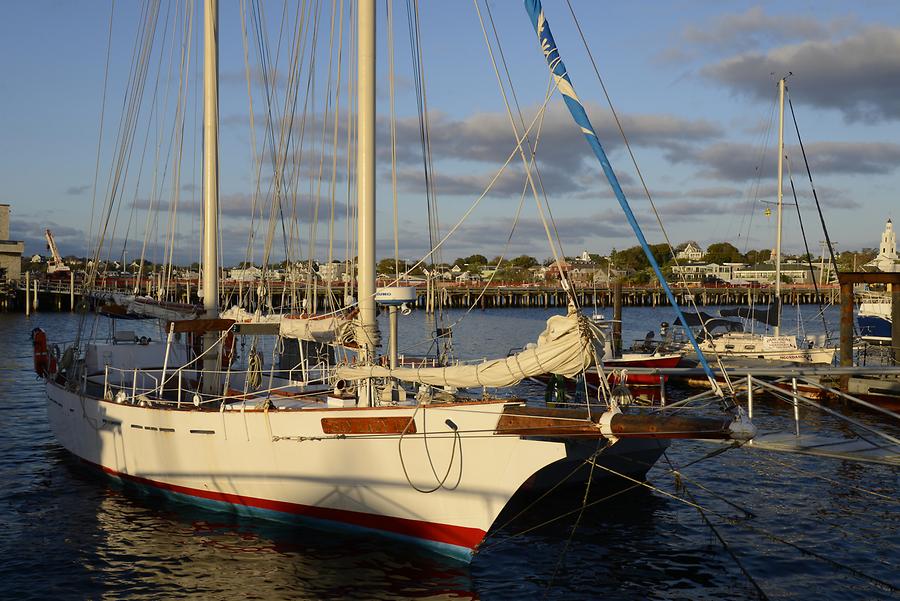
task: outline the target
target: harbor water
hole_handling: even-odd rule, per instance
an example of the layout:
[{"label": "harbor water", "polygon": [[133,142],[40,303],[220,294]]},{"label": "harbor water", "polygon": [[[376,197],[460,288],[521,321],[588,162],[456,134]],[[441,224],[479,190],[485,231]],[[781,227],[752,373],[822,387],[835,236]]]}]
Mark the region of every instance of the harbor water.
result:
[{"label": "harbor water", "polygon": [[[48,427],[43,386],[34,376],[29,332],[35,327],[44,327],[52,340],[73,339],[80,318],[71,313],[38,313],[29,317],[0,313],[0,575],[0,597],[11,599],[175,598],[180,597],[274,599],[522,599],[869,599],[894,598],[900,585],[900,470],[886,466],[738,448],[712,455],[721,445],[677,440],[648,476],[650,486],[592,494],[599,502],[561,518],[564,508],[537,505],[529,516],[491,534],[469,566],[378,536],[256,521],[176,503],[123,488],[73,459],[55,442]],[[500,356],[537,338],[547,316],[561,309],[496,309],[447,312],[457,352],[464,358]],[[624,313],[626,343],[674,319],[670,308],[628,307]],[[401,319],[401,352],[426,353],[429,318],[419,310]],[[773,400],[754,407],[756,424],[762,432],[792,429],[793,408]],[[801,410],[802,429],[835,436],[850,435],[845,423],[814,409]],[[853,412],[855,418],[898,434],[900,429],[881,415]],[[823,326],[811,305],[802,309],[808,333],[822,333]],[[160,335],[148,321],[135,326],[155,339]],[[826,312],[832,335],[837,332],[837,309]],[[522,392],[543,397],[543,389],[524,384]]]}]

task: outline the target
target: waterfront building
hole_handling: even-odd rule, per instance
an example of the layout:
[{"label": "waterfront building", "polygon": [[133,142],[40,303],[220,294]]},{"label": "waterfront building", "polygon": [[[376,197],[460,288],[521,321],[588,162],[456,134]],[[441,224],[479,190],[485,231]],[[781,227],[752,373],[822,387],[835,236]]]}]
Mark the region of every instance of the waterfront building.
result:
[{"label": "waterfront building", "polygon": [[[738,268],[733,270],[733,279],[738,279],[763,283],[775,283],[775,265],[766,263]],[[814,266],[811,273],[809,265],[797,263],[793,264],[782,264],[781,269],[782,276],[794,284],[812,284],[814,280],[818,282],[818,268]]]},{"label": "waterfront building", "polygon": [[18,241],[10,240],[9,223],[9,215],[10,205],[6,204],[0,204],[0,280],[15,281],[19,280],[21,276],[21,261],[24,248],[24,241]]},{"label": "waterfront building", "polygon": [[671,266],[673,275],[679,276],[679,279],[688,282],[699,282],[709,279],[716,279],[724,281],[728,281],[735,278],[735,271],[746,267],[745,263],[735,263],[731,262],[719,264],[718,263],[687,262]]}]

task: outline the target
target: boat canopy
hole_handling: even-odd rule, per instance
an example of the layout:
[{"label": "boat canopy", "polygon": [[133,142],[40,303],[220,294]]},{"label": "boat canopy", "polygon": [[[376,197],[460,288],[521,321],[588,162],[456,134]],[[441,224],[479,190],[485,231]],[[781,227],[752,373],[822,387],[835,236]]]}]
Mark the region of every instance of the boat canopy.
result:
[{"label": "boat canopy", "polygon": [[741,307],[730,309],[724,309],[720,310],[720,314],[724,317],[734,317],[751,318],[762,323],[772,326],[779,326],[779,301],[776,299],[775,303],[759,309],[755,309],[747,307]]}]

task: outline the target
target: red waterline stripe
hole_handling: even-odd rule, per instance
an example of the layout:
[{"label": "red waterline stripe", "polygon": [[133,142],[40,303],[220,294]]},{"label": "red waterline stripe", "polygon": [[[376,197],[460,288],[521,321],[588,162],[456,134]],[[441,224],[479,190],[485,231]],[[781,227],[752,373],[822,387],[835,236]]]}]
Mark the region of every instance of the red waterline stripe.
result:
[{"label": "red waterline stripe", "polygon": [[111,468],[84,461],[113,476],[136,483],[190,496],[217,501],[344,523],[366,528],[385,531],[425,540],[473,549],[483,540],[486,532],[477,528],[464,527],[389,516],[382,516],[353,511],[311,506],[281,501],[251,497],[222,492],[198,489],[162,482],[119,472]]}]

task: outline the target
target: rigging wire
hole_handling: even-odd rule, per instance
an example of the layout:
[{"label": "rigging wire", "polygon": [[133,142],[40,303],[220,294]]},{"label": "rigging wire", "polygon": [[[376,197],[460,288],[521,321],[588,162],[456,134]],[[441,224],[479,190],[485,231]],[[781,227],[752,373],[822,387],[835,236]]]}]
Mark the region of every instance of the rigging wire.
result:
[{"label": "rigging wire", "polygon": [[[463,321],[481,301],[495,277],[509,249],[521,215],[528,189],[528,184],[525,180],[520,197],[519,202],[514,215],[513,222],[496,266],[485,284],[482,286],[480,291],[476,298],[470,303],[465,313],[446,328],[451,331]],[[542,112],[535,131],[534,151],[530,160],[533,165],[536,160],[536,151],[539,144],[545,116],[547,112]],[[548,89],[545,93],[545,97],[550,97],[550,89],[551,83],[548,81]],[[519,116],[522,116],[520,111]]]},{"label": "rigging wire", "polygon": [[812,256],[809,248],[801,213],[797,194],[792,174],[791,161],[785,156],[788,168],[788,176],[795,206],[797,211],[798,220],[804,245],[809,271],[818,305],[822,323],[826,336],[826,340],[830,340],[831,336],[824,313],[824,308],[821,302],[819,292],[815,271],[812,262]]},{"label": "rigging wire", "polygon": [[397,181],[397,137],[395,99],[395,91],[396,85],[395,76],[393,0],[385,0],[387,20],[387,38],[389,81],[389,107],[391,170],[391,186],[392,196],[395,278],[400,279],[399,254],[399,219]]},{"label": "rigging wire", "polygon": [[836,274],[838,273],[838,267],[834,252],[833,245],[831,241],[818,198],[816,189],[812,178],[811,171],[797,121],[795,113],[789,93],[788,95],[788,103],[806,169],[810,184],[812,193],[828,248],[831,260]]},{"label": "rigging wire", "polygon": [[[114,155],[110,163],[106,197],[98,225],[96,238],[90,266],[84,282],[85,295],[94,289],[100,266],[100,259],[109,229],[111,215],[124,182],[141,104],[140,100],[146,80],[159,14],[159,1],[141,5],[141,26],[133,47],[131,68],[123,97],[123,110],[118,125]],[[74,344],[77,349],[80,345],[86,313],[83,312]],[[98,317],[94,318],[92,336],[98,324]]]},{"label": "rigging wire", "polygon": [[107,97],[107,92],[109,77],[109,69],[112,41],[112,37],[115,7],[115,0],[110,5],[110,12],[107,37],[107,44],[101,100],[101,105],[94,175],[92,185],[92,192],[88,244],[89,249],[92,245],[92,238],[94,230],[94,217],[96,209],[97,186],[99,178],[101,152],[105,119],[105,112]]},{"label": "rigging wire", "polygon": [[[777,97],[773,97],[771,101],[767,123],[758,145],[758,153],[755,161],[753,182],[748,188],[745,209],[741,219],[737,234],[738,238],[744,234],[744,255],[751,250],[749,246],[751,241],[750,231],[752,231],[754,219],[756,215],[756,206],[761,200],[760,192],[762,179],[762,171],[761,167],[765,159],[774,130],[777,107]],[[745,219],[747,222],[746,231],[744,227]],[[749,220],[746,219],[749,214]]]},{"label": "rigging wire", "polygon": [[[570,0],[565,0],[580,36],[615,122],[637,173],[642,186],[670,253],[676,266],[678,266],[678,259],[651,194],[648,186],[634,154],[630,143],[615,109],[590,48]],[[733,396],[734,387],[724,367],[720,356],[713,347],[711,351],[722,374],[727,388]],[[688,295],[688,302],[695,312],[700,313],[692,294]],[[706,336],[711,337],[706,325],[701,318],[701,327]],[[718,385],[714,378],[710,378],[713,389],[717,389]],[[685,288],[687,284],[682,273],[680,277]],[[687,323],[683,323],[684,328],[688,328]]]},{"label": "rigging wire", "polygon": [[712,514],[729,524],[761,535],[774,541],[793,548],[803,554],[810,556],[839,569],[846,571],[866,581],[873,586],[891,591],[899,591],[897,587],[881,579],[866,573],[845,563],[840,562],[811,549],[772,533],[760,527],[754,526],[742,519],[737,519],[703,506],[697,502],[686,500],[646,482],[642,482],[611,468],[601,465],[597,465],[598,468],[647,488],[702,511],[706,514]]},{"label": "rigging wire", "polygon": [[[589,458],[576,466],[556,484],[508,519],[502,525],[491,528],[494,534],[504,531],[538,503],[558,489],[579,470],[584,468],[586,463],[594,459]],[[563,512],[539,523],[507,536],[503,539],[489,542],[480,546],[481,551],[504,544],[566,518],[582,510],[581,506],[579,508]],[[590,501],[584,507],[593,507],[619,496],[635,490],[645,485],[645,483],[634,481],[635,482],[600,498]],[[737,447],[737,445],[728,445],[713,450],[681,466],[681,471],[687,468],[717,456],[727,451]],[[673,469],[667,469],[660,475],[667,475],[673,473]],[[652,489],[652,485],[647,485]]]},{"label": "rigging wire", "polygon": [[[489,1],[485,0],[484,4],[488,18],[494,37],[500,59],[516,110],[517,115],[523,128],[525,127],[524,117],[512,79],[497,29],[492,14],[492,12]],[[535,148],[531,149],[533,168],[542,197],[545,203],[548,219],[561,253],[565,256],[562,240],[544,187],[541,171],[536,161],[536,147],[537,141],[535,141]]]},{"label": "rigging wire", "polygon": [[[344,37],[344,4],[341,0],[338,19],[337,72],[334,94],[334,101],[335,105],[333,119],[333,126],[331,146],[331,174],[329,190],[329,219],[327,264],[332,265],[334,261],[334,252],[335,232],[334,223],[336,218],[337,186],[338,175],[337,171],[338,159],[339,129],[341,105],[341,87],[343,75]],[[328,289],[329,309],[336,309],[343,305],[343,299],[339,303],[333,296],[332,283],[333,277],[327,283]]]},{"label": "rigging wire", "polygon": [[738,568],[754,588],[761,599],[768,600],[769,598],[765,593],[761,586],[739,559],[737,555],[728,544],[725,539],[706,514],[704,510],[695,497],[687,488],[683,483],[683,478],[679,471],[669,457],[667,452],[663,451],[663,455],[679,482],[682,482],[681,487],[682,491],[688,496],[688,500],[695,505],[699,514],[702,518],[704,522],[720,543],[725,550],[736,564]]},{"label": "rigging wire", "polygon": [[[535,200],[540,218],[544,227],[545,233],[559,271],[560,281],[572,306],[578,306],[577,298],[565,272],[561,256],[562,252],[554,242],[545,212],[544,206],[539,195],[532,175],[531,166],[527,158],[523,144],[529,144],[529,154],[532,154],[526,131],[520,138],[518,129],[494,55],[493,49],[481,12],[478,0],[473,0],[474,4],[493,69],[498,83],[509,121],[516,139],[516,150],[521,158],[530,189]],[[551,92],[555,91],[557,85],[553,85]]]},{"label": "rigging wire", "polygon": [[555,580],[562,566],[564,560],[567,554],[576,531],[580,524],[587,506],[594,475],[595,462],[600,454],[610,446],[606,446],[600,447],[603,441],[598,439],[598,448],[593,455],[589,462],[589,471],[582,499],[581,507],[576,516],[575,522],[569,530],[569,533],[562,551],[557,559],[554,570],[549,579],[543,597],[546,599],[549,595]]}]

